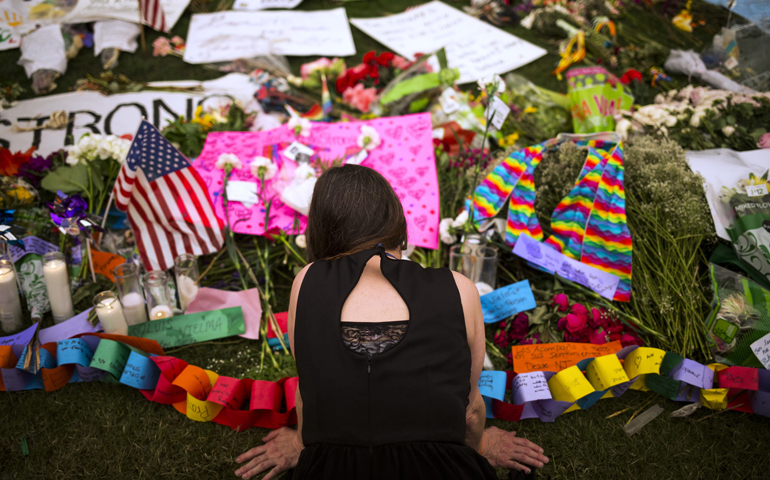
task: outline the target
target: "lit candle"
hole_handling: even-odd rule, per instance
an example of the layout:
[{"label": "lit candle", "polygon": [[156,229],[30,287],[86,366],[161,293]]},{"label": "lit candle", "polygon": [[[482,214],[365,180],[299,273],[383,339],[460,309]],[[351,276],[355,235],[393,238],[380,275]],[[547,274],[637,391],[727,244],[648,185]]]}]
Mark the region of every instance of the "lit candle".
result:
[{"label": "lit candle", "polygon": [[150,320],[157,320],[165,318],[172,317],[173,315],[171,308],[166,305],[158,305],[153,307],[150,313]]},{"label": "lit candle", "polygon": [[128,335],[128,326],[125,319],[121,305],[114,293],[110,291],[106,291],[98,294],[94,299],[94,305],[97,315],[104,330],[107,334]]},{"label": "lit candle", "polygon": [[0,321],[3,331],[7,332],[11,332],[18,329],[22,326],[22,317],[21,306],[15,272],[11,263],[6,260],[0,260]]},{"label": "lit candle", "polygon": [[144,300],[139,293],[132,292],[123,296],[121,300],[123,307],[123,311],[126,322],[129,326],[147,322],[147,314]]},{"label": "lit candle", "polygon": [[55,323],[60,323],[74,316],[74,312],[66,263],[63,255],[59,252],[49,252],[43,256],[43,272],[49,299]]},{"label": "lit candle", "polygon": [[196,296],[199,288],[193,279],[185,275],[181,275],[177,277],[178,286],[177,284],[181,306],[182,311],[186,311],[189,304]]}]

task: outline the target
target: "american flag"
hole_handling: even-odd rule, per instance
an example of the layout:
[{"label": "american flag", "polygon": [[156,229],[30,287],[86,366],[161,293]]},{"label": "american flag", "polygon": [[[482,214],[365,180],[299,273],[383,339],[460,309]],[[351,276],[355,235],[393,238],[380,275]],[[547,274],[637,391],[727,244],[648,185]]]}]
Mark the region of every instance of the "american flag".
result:
[{"label": "american flag", "polygon": [[184,253],[200,255],[220,251],[224,242],[222,221],[218,219],[208,195],[207,187],[200,176],[187,159],[146,120],[143,119],[116,181],[113,193],[117,208],[127,213],[143,263],[148,270],[166,270],[173,266],[175,257]]},{"label": "american flag", "polygon": [[139,0],[141,11],[142,22],[147,25],[156,30],[168,33],[170,26],[167,27],[164,10],[160,0]]}]

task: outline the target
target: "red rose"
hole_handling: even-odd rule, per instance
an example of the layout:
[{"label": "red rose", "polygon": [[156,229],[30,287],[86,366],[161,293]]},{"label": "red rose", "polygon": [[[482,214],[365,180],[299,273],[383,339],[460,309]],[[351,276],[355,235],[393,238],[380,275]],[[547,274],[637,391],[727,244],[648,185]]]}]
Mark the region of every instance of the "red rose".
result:
[{"label": "red rose", "polygon": [[566,312],[569,307],[569,299],[565,294],[561,293],[560,294],[554,295],[552,299],[552,306],[558,306],[558,310],[562,312]]},{"label": "red rose", "polygon": [[571,313],[587,321],[588,321],[589,317],[587,308],[583,305],[577,303],[572,305],[570,309],[570,313]]},{"label": "red rose", "polygon": [[499,347],[505,349],[510,346],[510,342],[504,332],[498,330],[493,337],[493,343]]},{"label": "red rose", "polygon": [[642,74],[638,71],[634,69],[629,69],[621,76],[620,80],[625,86],[633,81],[642,82],[643,78]]},{"label": "red rose", "polygon": [[598,328],[591,333],[590,338],[590,342],[593,344],[603,344],[607,343],[608,339],[608,335],[606,333],[602,328]]},{"label": "red rose", "polygon": [[512,340],[520,341],[525,338],[529,331],[529,320],[528,316],[524,313],[520,313],[515,316],[511,326],[510,336]]},{"label": "red rose", "polygon": [[574,334],[578,335],[582,335],[586,331],[587,323],[586,319],[573,314],[569,314],[565,317],[566,319],[566,330]]},{"label": "red rose", "polygon": [[368,51],[364,56],[362,60],[362,63],[367,64],[375,60],[376,56],[376,55],[375,51]]},{"label": "red rose", "polygon": [[392,61],[395,55],[391,52],[383,52],[380,56],[375,59],[376,63],[383,66],[389,66]]},{"label": "red rose", "polygon": [[620,340],[623,347],[626,347],[632,345],[642,346],[643,344],[642,340],[633,332],[629,332],[621,335]]}]

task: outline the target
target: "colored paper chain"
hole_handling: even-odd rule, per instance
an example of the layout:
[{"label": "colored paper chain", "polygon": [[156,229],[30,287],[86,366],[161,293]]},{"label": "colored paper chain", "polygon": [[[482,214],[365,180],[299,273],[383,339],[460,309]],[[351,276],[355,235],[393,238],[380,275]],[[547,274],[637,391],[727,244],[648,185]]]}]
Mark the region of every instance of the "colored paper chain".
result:
[{"label": "colored paper chain", "polygon": [[25,345],[0,345],[0,391],[15,391],[37,389],[55,391],[70,383],[96,381],[124,384],[137,389],[150,401],[171,405],[190,419],[203,422],[210,421],[228,426],[233,429],[242,430],[256,426],[273,429],[296,423],[295,400],[297,378],[284,378],[276,382],[226,377],[187,363],[174,357],[166,356],[157,342],[142,338],[86,332],[65,340],[43,344],[40,350],[40,370],[36,375],[20,369],[24,362]]},{"label": "colored paper chain", "polygon": [[[563,413],[588,408],[601,399],[619,397],[629,389],[654,392],[672,400],[686,402],[700,401],[703,406],[716,410],[733,409],[740,412],[755,413],[770,417],[770,370],[719,364],[704,365],[675,354],[654,348],[633,346],[624,348],[617,353],[583,360],[558,372],[535,371],[522,373],[510,371],[483,371],[479,386],[487,406],[487,417],[512,421],[534,418],[550,422]],[[503,401],[506,389],[511,389],[513,404]],[[514,366],[517,347],[514,347]]]}]

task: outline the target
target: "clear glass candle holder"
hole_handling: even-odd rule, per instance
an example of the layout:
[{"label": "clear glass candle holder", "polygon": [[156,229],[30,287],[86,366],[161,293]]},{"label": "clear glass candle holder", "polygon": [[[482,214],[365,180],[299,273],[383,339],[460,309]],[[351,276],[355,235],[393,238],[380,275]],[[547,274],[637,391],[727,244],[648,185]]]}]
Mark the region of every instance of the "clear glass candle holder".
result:
[{"label": "clear glass candle holder", "polygon": [[95,296],[93,302],[94,307],[103,329],[106,334],[128,335],[128,326],[125,319],[122,307],[115,293],[111,291],[103,291]]},{"label": "clear glass candle holder", "polygon": [[148,320],[146,307],[139,273],[139,269],[137,265],[132,263],[125,263],[115,267],[113,270],[114,280],[118,290],[119,298],[123,308],[123,312],[126,322],[130,326],[145,322]]},{"label": "clear glass candle holder", "polygon": [[23,324],[20,295],[17,280],[16,274],[13,263],[4,258],[0,258],[0,324],[4,332],[9,333],[21,328]]},{"label": "clear glass candle holder", "polygon": [[197,256],[187,253],[176,257],[174,268],[177,291],[179,298],[181,311],[186,311],[189,304],[196,296],[199,288],[197,284],[199,277],[197,262]]},{"label": "clear glass candle holder", "polygon": [[144,274],[143,278],[145,297],[150,321],[171,317],[173,316],[173,301],[172,303],[168,282],[168,277],[165,272],[158,270],[154,270]]},{"label": "clear glass candle holder", "polygon": [[462,274],[474,282],[481,296],[495,290],[498,255],[498,248],[486,246],[478,246],[473,249],[472,253],[464,251],[464,245],[455,245],[450,248],[450,259],[449,268]]},{"label": "clear glass candle holder", "polygon": [[74,311],[70,286],[70,280],[68,274],[68,268],[64,256],[61,252],[49,252],[42,256],[43,271],[45,282],[54,320],[57,324],[67,320],[74,316]]}]

